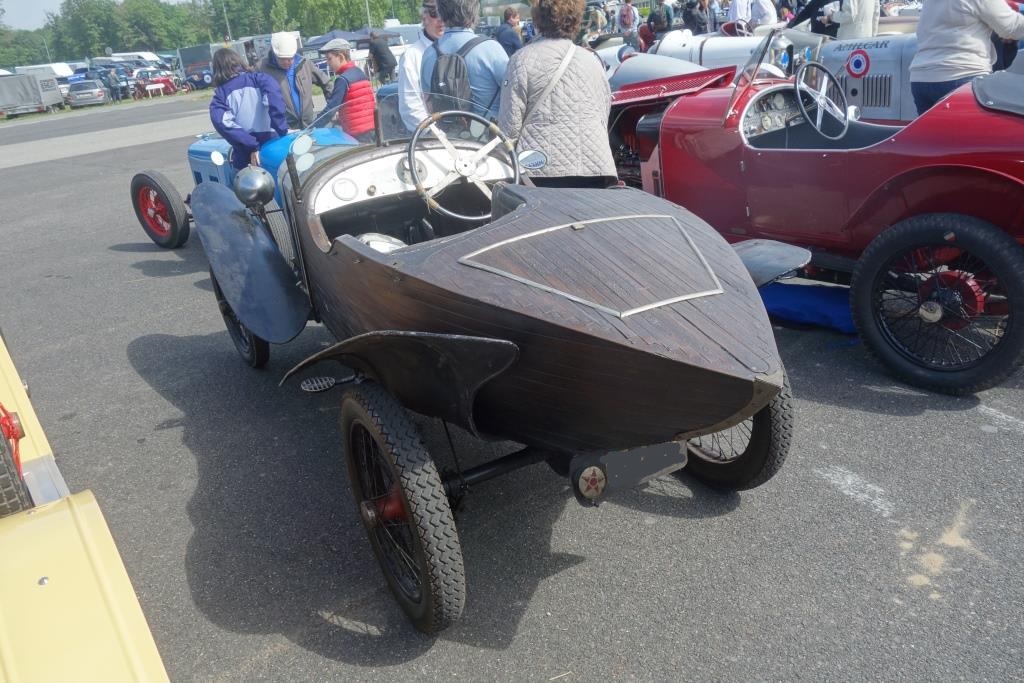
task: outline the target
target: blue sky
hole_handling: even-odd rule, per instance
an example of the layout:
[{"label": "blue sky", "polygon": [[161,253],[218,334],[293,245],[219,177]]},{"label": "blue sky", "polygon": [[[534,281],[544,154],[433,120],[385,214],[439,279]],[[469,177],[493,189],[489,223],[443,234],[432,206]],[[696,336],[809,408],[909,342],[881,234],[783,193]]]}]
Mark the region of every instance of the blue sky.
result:
[{"label": "blue sky", "polygon": [[2,4],[5,11],[3,23],[13,28],[22,29],[35,29],[40,28],[44,25],[47,12],[58,12],[61,0],[3,0]]},{"label": "blue sky", "polygon": [[[13,28],[30,30],[40,28],[45,24],[47,12],[56,13],[59,9],[62,0],[0,0],[0,3],[6,11],[3,20],[5,24]],[[175,3],[183,0],[170,0]]]}]

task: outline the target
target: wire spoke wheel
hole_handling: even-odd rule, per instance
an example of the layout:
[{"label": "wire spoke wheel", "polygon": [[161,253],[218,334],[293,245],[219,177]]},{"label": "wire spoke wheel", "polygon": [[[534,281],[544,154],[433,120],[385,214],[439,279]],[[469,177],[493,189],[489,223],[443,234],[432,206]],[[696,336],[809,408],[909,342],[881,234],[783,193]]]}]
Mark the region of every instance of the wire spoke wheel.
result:
[{"label": "wire spoke wheel", "polygon": [[927,214],[906,220],[882,232],[863,253],[851,278],[851,305],[856,324],[868,350],[902,380],[925,388],[951,394],[973,393],[998,384],[1024,362],[1024,250],[1009,234],[982,220],[955,214]]},{"label": "wire spoke wheel", "polygon": [[403,407],[383,388],[368,381],[348,388],[341,404],[341,430],[345,440],[345,449],[350,485],[372,548],[394,597],[417,629],[432,634],[449,626],[461,616],[465,601],[465,578],[461,548],[450,505],[437,469]]},{"label": "wire spoke wheel", "polygon": [[751,417],[730,428],[691,439],[688,443],[688,465],[676,474],[682,477],[691,475],[712,488],[723,490],[743,490],[753,488],[766,482],[778,472],[788,454],[793,428],[793,408],[788,380],[784,380],[783,387],[770,403]]},{"label": "wire spoke wheel", "polygon": [[942,245],[930,245],[910,249],[895,255],[880,271],[875,281],[873,304],[879,327],[891,344],[913,361],[934,370],[962,370],[976,366],[1002,342],[1012,321],[1010,309],[1005,306],[988,306],[989,300],[994,304],[1006,303],[1006,291],[982,259],[965,250]]},{"label": "wire spoke wheel", "polygon": [[269,360],[269,343],[256,335],[241,322],[230,305],[225,298],[214,273],[211,268],[209,273],[216,300],[230,338],[240,356],[250,367],[257,368],[263,367]]}]

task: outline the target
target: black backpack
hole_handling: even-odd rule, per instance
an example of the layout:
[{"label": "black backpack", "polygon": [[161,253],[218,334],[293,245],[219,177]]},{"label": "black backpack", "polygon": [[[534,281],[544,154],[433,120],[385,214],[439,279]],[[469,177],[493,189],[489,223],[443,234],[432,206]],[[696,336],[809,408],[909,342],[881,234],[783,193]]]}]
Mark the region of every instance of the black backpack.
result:
[{"label": "black backpack", "polygon": [[428,94],[427,108],[432,113],[455,110],[465,110],[467,102],[471,101],[470,81],[465,58],[472,49],[489,38],[478,36],[469,41],[455,53],[451,54],[442,53],[434,41],[433,48],[438,56],[432,72]]},{"label": "black backpack", "polygon": [[663,31],[668,28],[668,24],[667,11],[663,5],[655,8],[650,14],[650,22],[652,30],[656,32]]}]

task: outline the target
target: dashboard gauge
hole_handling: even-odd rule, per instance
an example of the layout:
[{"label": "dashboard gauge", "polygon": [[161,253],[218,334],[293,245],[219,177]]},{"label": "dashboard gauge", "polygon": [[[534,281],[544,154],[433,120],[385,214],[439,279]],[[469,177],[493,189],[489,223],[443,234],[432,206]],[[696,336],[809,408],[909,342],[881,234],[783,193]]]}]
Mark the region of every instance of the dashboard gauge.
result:
[{"label": "dashboard gauge", "polygon": [[771,115],[766,114],[761,117],[762,129],[771,129],[773,124]]},{"label": "dashboard gauge", "polygon": [[772,99],[773,105],[775,108],[780,110],[785,109],[786,102],[785,97],[782,93],[776,93]]}]

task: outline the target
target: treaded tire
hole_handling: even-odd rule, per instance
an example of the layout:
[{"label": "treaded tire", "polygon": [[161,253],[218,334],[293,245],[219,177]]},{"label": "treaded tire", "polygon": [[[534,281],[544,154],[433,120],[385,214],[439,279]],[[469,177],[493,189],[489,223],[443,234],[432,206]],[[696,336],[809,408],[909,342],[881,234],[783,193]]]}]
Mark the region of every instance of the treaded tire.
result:
[{"label": "treaded tire", "polygon": [[364,383],[348,387],[342,400],[340,419],[350,483],[358,507],[366,498],[363,474],[369,469],[358,462],[358,454],[363,452],[355,442],[368,434],[376,448],[379,465],[397,486],[405,515],[419,582],[419,599],[411,598],[389,566],[389,561],[377,531],[363,518],[370,542],[394,597],[418,630],[431,635],[443,630],[459,619],[465,604],[465,574],[460,542],[449,502],[436,467],[403,407],[384,388],[372,383]]},{"label": "treaded tire", "polygon": [[[851,306],[854,320],[866,349],[896,377],[912,385],[938,392],[955,395],[971,394],[998,385],[1019,368],[1024,360],[1024,249],[1010,235],[989,223],[976,218],[957,214],[925,214],[905,220],[886,230],[873,240],[858,261],[851,279]],[[982,262],[998,281],[1006,297],[1008,316],[1002,339],[970,367],[947,370],[928,367],[923,360],[912,358],[910,352],[898,349],[881,326],[880,313],[873,304],[875,288],[888,265],[902,253],[926,247],[959,247]]]},{"label": "treaded tire", "polygon": [[[171,249],[178,248],[186,243],[190,235],[189,216],[182,198],[172,183],[159,172],[149,170],[136,174],[131,181],[131,199],[138,221],[151,240],[159,246]],[[155,197],[148,196],[151,190]]]},{"label": "treaded tire", "polygon": [[244,362],[252,368],[257,369],[266,365],[270,357],[269,343],[256,335],[238,320],[230,305],[226,300],[211,267],[209,274],[218,306],[230,337],[237,351]]},{"label": "treaded tire", "polygon": [[24,483],[18,473],[14,463],[12,453],[7,439],[0,436],[0,518],[31,508],[32,502]]},{"label": "treaded tire", "polygon": [[790,386],[786,377],[782,389],[770,403],[755,414],[749,421],[749,439],[742,443],[743,451],[728,453],[724,447],[731,442],[723,436],[729,431],[745,435],[745,422],[724,432],[704,436],[689,442],[688,465],[676,473],[681,476],[690,475],[712,488],[730,491],[753,489],[771,479],[781,468],[788,454],[793,433],[794,415]]}]

